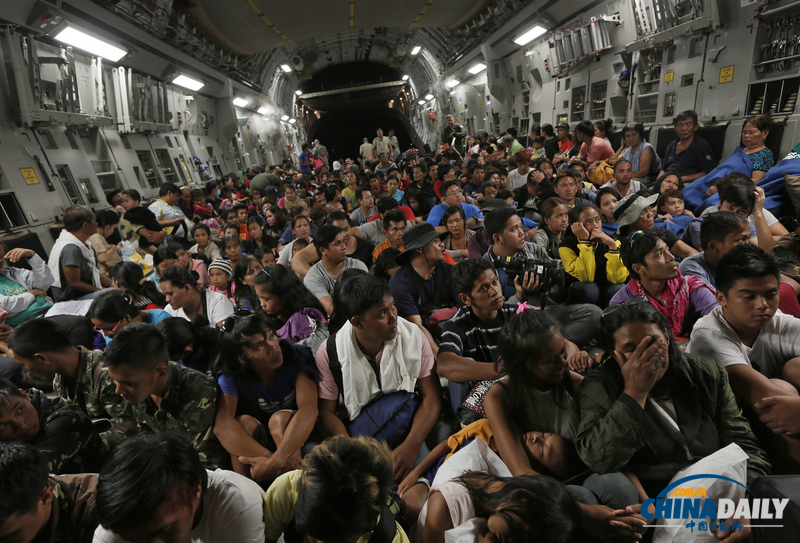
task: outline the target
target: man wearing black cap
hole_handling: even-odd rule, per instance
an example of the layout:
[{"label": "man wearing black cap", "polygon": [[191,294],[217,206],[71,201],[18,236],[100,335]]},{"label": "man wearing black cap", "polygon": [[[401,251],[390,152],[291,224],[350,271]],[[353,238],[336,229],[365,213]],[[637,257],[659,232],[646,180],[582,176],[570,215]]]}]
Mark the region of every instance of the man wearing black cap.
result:
[{"label": "man wearing black cap", "polygon": [[437,333],[437,326],[430,324],[431,316],[439,310],[445,308],[454,308],[462,305],[452,281],[453,266],[444,262],[445,249],[442,240],[448,233],[438,233],[430,223],[422,223],[407,231],[403,236],[405,251],[396,257],[396,261],[401,267],[389,281],[399,315],[420,327],[431,345],[434,355],[439,351],[430,329]]}]

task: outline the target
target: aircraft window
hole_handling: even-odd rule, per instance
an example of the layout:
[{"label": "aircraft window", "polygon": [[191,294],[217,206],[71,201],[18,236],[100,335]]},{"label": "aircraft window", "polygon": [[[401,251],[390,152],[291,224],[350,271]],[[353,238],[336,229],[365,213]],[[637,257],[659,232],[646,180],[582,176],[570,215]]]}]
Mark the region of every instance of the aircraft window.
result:
[{"label": "aircraft window", "polygon": [[91,182],[89,178],[79,178],[79,184],[83,192],[86,196],[89,204],[93,204],[100,203],[92,187]]},{"label": "aircraft window", "polygon": [[157,188],[160,184],[159,177],[153,166],[152,155],[147,151],[138,151],[137,153],[147,185],[141,185],[145,188],[148,184],[152,188]]},{"label": "aircraft window", "polygon": [[176,167],[176,168],[183,183],[185,185],[187,181],[186,176],[184,169],[181,165],[181,161],[176,157],[174,160]]},{"label": "aircraft window", "polygon": [[676,96],[676,92],[665,94],[664,117],[673,117],[675,114]]},{"label": "aircraft window", "polygon": [[571,120],[574,122],[579,122],[584,120],[586,105],[586,89],[585,85],[580,87],[576,87],[572,89],[572,103]]},{"label": "aircraft window", "polygon": [[133,166],[133,168],[134,174],[139,182],[140,186],[143,188],[147,188],[147,182],[145,178],[142,174],[141,172],[141,168],[137,166]]},{"label": "aircraft window", "polygon": [[81,199],[79,195],[78,187],[69,168],[67,165],[56,165],[56,170],[60,179],[63,188],[69,200],[71,205],[77,205],[85,203]]},{"label": "aircraft window", "polygon": [[27,225],[27,222],[14,193],[7,193],[5,194],[0,194],[0,228],[7,231],[14,228]]},{"label": "aircraft window", "polygon": [[590,114],[590,118],[595,119],[604,119],[606,116],[606,107],[607,85],[607,81],[603,81],[594,84],[592,87],[592,97]]},{"label": "aircraft window", "polygon": [[177,183],[177,175],[172,167],[169,155],[166,149],[155,149],[157,160],[162,172],[166,178],[166,182],[170,182]]}]

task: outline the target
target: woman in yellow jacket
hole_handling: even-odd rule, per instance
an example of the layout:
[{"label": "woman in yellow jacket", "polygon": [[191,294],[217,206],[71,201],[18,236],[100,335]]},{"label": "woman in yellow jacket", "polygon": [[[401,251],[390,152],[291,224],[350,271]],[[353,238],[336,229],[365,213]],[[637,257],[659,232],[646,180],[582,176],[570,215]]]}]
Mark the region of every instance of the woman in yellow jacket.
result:
[{"label": "woman in yellow jacket", "polygon": [[570,227],[558,250],[566,273],[569,287],[568,303],[589,303],[605,308],[610,300],[623,286],[628,277],[628,271],[622,262],[619,252],[620,242],[613,239],[602,230],[602,216],[600,210],[593,204],[578,204],[570,214]]}]

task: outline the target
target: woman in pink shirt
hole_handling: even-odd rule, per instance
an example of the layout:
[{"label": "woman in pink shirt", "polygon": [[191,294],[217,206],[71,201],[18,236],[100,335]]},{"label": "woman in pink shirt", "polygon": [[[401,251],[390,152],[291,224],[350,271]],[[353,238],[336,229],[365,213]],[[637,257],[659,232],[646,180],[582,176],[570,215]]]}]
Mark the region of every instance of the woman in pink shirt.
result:
[{"label": "woman in pink shirt", "polygon": [[[577,139],[581,144],[578,160],[588,169],[594,168],[600,161],[609,159],[614,156],[614,152],[610,145],[603,139],[595,136],[592,124],[588,120],[578,124],[575,129],[575,134]],[[574,157],[571,161],[576,161]]]}]

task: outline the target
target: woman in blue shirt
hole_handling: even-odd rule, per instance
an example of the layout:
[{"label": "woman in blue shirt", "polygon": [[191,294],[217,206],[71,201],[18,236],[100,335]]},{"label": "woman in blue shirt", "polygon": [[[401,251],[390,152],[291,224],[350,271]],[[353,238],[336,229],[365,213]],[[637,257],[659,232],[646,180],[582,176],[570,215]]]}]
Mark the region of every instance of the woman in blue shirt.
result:
[{"label": "woman in blue shirt", "polygon": [[270,481],[282,473],[300,467],[302,446],[308,439],[316,423],[318,399],[316,381],[316,364],[310,348],[280,340],[265,318],[259,315],[242,316],[235,314],[224,321],[219,356],[215,365],[218,381],[222,394],[218,402],[214,433],[231,456],[234,471],[260,482]]}]

